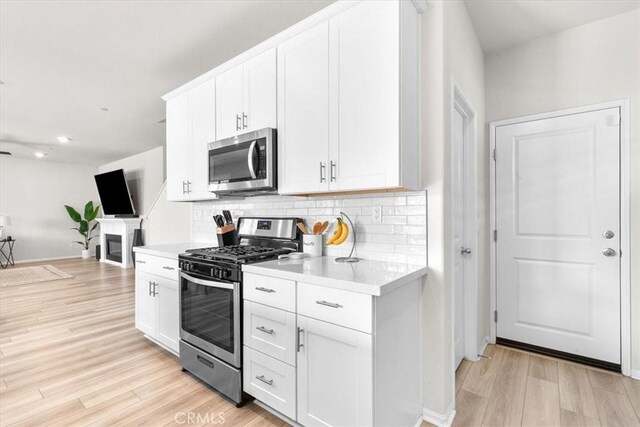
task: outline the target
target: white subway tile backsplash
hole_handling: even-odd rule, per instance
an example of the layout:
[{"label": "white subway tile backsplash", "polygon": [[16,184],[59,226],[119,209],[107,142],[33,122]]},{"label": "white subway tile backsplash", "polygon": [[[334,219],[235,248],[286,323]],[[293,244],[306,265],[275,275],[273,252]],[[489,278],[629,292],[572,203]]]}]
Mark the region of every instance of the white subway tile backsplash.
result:
[{"label": "white subway tile backsplash", "polygon": [[[309,228],[317,221],[329,221],[333,223],[341,212],[347,213],[356,226],[357,242],[354,255],[365,259],[426,265],[426,192],[405,192],[403,193],[391,193],[306,197],[278,196],[262,196],[243,199],[220,200],[194,203],[192,219],[193,240],[212,244],[216,243],[215,226],[212,216],[224,209],[230,210],[235,219],[241,216],[292,216],[302,218]],[[348,239],[341,246],[325,246],[324,253],[331,256],[349,256],[353,239],[353,230]],[[382,223],[372,223],[372,206],[382,206]],[[333,226],[326,232],[327,238],[333,231]]]}]

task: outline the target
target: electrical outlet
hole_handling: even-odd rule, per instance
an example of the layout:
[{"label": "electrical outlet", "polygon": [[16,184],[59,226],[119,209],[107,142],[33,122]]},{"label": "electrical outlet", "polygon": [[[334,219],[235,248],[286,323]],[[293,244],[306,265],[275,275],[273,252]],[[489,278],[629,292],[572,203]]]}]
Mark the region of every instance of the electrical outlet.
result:
[{"label": "electrical outlet", "polygon": [[372,222],[375,223],[382,223],[382,207],[378,205],[379,206],[373,206],[371,216],[372,214]]}]

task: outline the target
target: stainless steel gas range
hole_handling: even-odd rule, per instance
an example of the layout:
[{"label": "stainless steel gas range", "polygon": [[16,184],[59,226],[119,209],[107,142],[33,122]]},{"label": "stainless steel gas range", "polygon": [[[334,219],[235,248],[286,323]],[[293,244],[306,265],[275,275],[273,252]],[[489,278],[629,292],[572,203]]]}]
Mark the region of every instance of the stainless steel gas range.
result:
[{"label": "stainless steel gas range", "polygon": [[183,370],[188,371],[235,402],[238,406],[243,403],[242,376],[242,265],[275,259],[279,256],[294,251],[300,251],[302,237],[296,225],[298,218],[265,218],[245,217],[238,220],[239,245],[214,248],[193,249],[179,255],[180,277],[180,359]]}]

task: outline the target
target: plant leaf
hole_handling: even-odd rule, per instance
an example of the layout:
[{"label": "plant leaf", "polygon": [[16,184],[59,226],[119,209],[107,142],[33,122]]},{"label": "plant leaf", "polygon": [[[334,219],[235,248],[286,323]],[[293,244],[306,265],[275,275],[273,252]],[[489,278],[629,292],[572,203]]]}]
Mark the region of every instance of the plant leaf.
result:
[{"label": "plant leaf", "polygon": [[100,224],[97,222],[95,223],[94,224],[90,230],[90,231],[94,231],[97,227]]},{"label": "plant leaf", "polygon": [[93,203],[94,202],[90,201],[88,202],[87,202],[84,208],[84,219],[87,221],[91,221],[91,219],[90,218],[93,213],[94,207],[93,208]]},{"label": "plant leaf", "polygon": [[74,222],[80,222],[82,218],[81,217],[80,215],[74,208],[67,205],[65,205],[65,207],[69,215]]},{"label": "plant leaf", "polygon": [[101,206],[98,206],[94,208],[89,217],[85,218],[86,219],[89,221],[91,221],[95,220],[98,215],[100,207]]},{"label": "plant leaf", "polygon": [[85,246],[85,243],[80,241],[74,241],[74,243],[77,243],[83,246]]},{"label": "plant leaf", "polygon": [[88,222],[85,220],[81,220],[80,222],[80,226],[78,231],[82,234],[85,235],[88,233]]}]

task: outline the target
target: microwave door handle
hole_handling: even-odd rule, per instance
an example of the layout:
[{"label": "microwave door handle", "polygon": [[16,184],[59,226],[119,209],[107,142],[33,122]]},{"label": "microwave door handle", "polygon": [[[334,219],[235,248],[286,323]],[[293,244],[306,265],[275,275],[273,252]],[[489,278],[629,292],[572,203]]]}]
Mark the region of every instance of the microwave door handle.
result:
[{"label": "microwave door handle", "polygon": [[181,272],[181,277],[189,281],[199,285],[217,288],[227,289],[234,290],[234,285],[229,283],[225,283],[206,280],[199,279],[191,276]]},{"label": "microwave door handle", "polygon": [[257,177],[256,173],[253,166],[252,155],[255,149],[256,143],[257,145],[257,140],[254,140],[251,144],[249,149],[247,158],[250,175],[251,175],[252,179],[256,179]]}]

